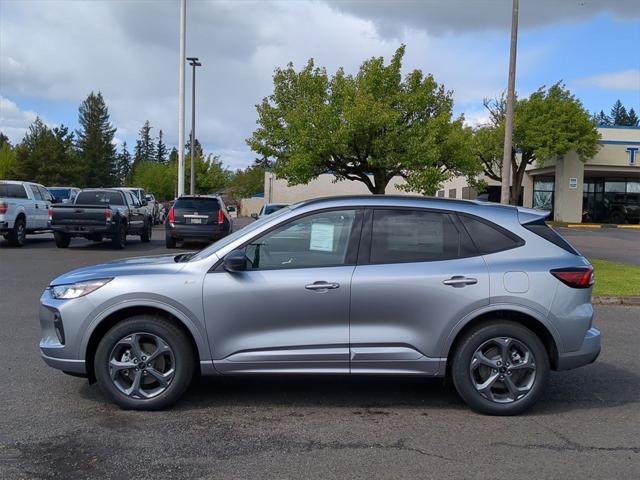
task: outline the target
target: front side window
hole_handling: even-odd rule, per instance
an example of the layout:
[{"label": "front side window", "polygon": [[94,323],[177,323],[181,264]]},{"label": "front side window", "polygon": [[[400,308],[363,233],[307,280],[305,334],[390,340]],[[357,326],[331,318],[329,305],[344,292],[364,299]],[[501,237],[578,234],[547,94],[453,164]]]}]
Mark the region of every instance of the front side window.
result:
[{"label": "front side window", "polygon": [[35,200],[44,200],[44,199],[40,191],[37,186],[33,185],[30,185],[31,190],[34,196]]},{"label": "front side window", "polygon": [[460,257],[460,235],[448,214],[425,211],[384,209],[374,211],[371,244],[371,263],[377,264],[384,263],[401,263],[434,261],[451,259]]},{"label": "front side window", "polygon": [[261,269],[302,268],[347,265],[347,254],[356,214],[355,210],[342,210],[322,212],[306,216],[295,220],[252,241],[245,249],[249,264],[249,269],[256,270]]}]

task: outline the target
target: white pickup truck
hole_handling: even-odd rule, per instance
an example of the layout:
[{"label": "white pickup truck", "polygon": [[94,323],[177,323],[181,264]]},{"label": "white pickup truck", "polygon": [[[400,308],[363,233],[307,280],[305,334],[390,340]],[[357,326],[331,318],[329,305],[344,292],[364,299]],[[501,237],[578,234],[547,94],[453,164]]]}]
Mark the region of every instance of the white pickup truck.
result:
[{"label": "white pickup truck", "polygon": [[5,180],[0,180],[0,232],[11,245],[18,246],[24,245],[27,233],[36,233],[48,231],[49,225],[48,210],[53,201],[53,197],[44,186],[35,183]]}]

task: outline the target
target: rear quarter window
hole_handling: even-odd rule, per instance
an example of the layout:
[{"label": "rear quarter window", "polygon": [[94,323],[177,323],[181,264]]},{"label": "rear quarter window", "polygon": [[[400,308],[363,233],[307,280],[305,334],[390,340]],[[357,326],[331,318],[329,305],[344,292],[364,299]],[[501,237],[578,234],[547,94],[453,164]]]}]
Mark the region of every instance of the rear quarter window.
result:
[{"label": "rear quarter window", "polygon": [[563,237],[550,227],[542,219],[540,220],[523,225],[523,227],[568,252],[577,255],[581,254],[571,246]]},{"label": "rear quarter window", "polygon": [[28,198],[27,194],[22,184],[0,183],[0,197],[7,198],[20,198],[24,199]]},{"label": "rear quarter window", "polygon": [[458,215],[461,221],[478,250],[480,254],[488,254],[520,247],[525,243],[521,238],[501,227],[483,219],[466,215]]}]

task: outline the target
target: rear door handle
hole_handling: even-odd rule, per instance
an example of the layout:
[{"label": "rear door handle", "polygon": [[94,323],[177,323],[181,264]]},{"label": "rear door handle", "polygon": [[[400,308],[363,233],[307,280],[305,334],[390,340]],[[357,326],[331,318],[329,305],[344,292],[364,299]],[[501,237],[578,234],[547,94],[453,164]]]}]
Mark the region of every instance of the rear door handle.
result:
[{"label": "rear door handle", "polygon": [[461,276],[454,276],[449,279],[443,281],[443,284],[454,287],[458,288],[463,287],[467,285],[473,285],[478,283],[477,278],[472,278]]},{"label": "rear door handle", "polygon": [[339,283],[331,282],[318,281],[311,284],[306,285],[304,289],[317,291],[319,290],[323,290],[336,289],[340,287]]}]

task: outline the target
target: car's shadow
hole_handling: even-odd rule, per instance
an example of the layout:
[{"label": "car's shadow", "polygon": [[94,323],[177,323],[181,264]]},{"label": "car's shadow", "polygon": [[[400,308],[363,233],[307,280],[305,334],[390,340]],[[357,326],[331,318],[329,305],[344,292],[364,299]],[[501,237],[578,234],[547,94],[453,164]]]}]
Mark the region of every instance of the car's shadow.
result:
[{"label": "car's shadow", "polygon": [[[409,377],[341,376],[250,376],[204,377],[196,380],[173,410],[192,412],[220,407],[242,407],[265,408],[280,407],[307,408],[338,407],[379,411],[387,408],[434,409],[466,409],[464,402],[460,399],[451,383],[442,379]],[[540,415],[555,414],[583,408],[612,408],[629,403],[638,403],[640,398],[640,375],[607,363],[600,362],[586,367],[568,372],[552,372],[546,391],[530,413]],[[102,403],[106,399],[96,386],[90,386],[85,383],[81,390],[81,395],[91,400]]]}]

